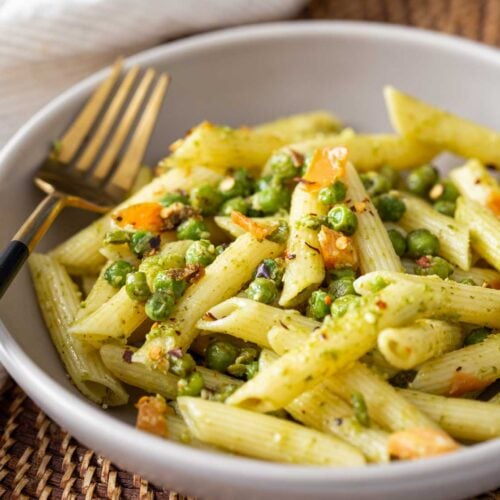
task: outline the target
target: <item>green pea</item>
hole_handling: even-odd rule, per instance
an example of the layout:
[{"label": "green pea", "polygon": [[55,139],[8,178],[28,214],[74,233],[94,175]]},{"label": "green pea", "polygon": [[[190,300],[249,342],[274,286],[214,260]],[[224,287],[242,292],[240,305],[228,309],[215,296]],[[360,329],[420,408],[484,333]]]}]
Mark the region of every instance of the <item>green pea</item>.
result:
[{"label": "green pea", "polygon": [[406,239],[403,234],[399,231],[395,229],[389,229],[388,234],[391,241],[393,247],[395,251],[398,256],[402,256],[406,253],[407,245]]},{"label": "green pea", "polygon": [[326,292],[322,290],[315,290],[311,295],[308,302],[308,306],[306,312],[307,316],[311,317],[317,320],[321,320],[330,313],[330,306],[332,302],[332,297]]},{"label": "green pea", "polygon": [[153,281],[153,291],[155,292],[161,290],[166,292],[170,292],[175,298],[180,298],[184,292],[187,286],[186,280],[181,279],[176,279],[165,272],[159,272],[155,277]]},{"label": "green pea", "polygon": [[274,179],[272,175],[268,175],[258,179],[255,184],[255,190],[256,192],[261,191],[268,188],[272,185]]},{"label": "green pea", "polygon": [[109,266],[104,273],[104,278],[109,284],[115,288],[121,288],[126,282],[126,278],[128,274],[134,271],[134,267],[128,262],[123,260],[119,260]]},{"label": "green pea", "polygon": [[320,202],[326,205],[333,205],[341,202],[345,199],[347,191],[346,185],[342,181],[338,180],[331,185],[321,189],[318,194],[318,198]]},{"label": "green pea", "polygon": [[322,225],[326,225],[328,219],[324,216],[320,216],[315,214],[307,214],[303,216],[297,223],[297,225],[311,229],[315,229],[315,230],[319,229]]},{"label": "green pea", "polygon": [[430,198],[435,201],[442,201],[455,202],[460,194],[457,188],[454,183],[449,180],[445,180],[433,186],[429,194]]},{"label": "green pea", "polygon": [[257,269],[255,274],[255,278],[265,278],[273,280],[278,286],[281,283],[283,276],[285,268],[285,261],[281,258],[277,258],[275,259],[264,259]]},{"label": "green pea", "polygon": [[402,200],[393,195],[389,194],[383,194],[373,199],[373,201],[375,206],[382,220],[385,221],[397,222],[402,217],[406,210],[406,206]]},{"label": "green pea", "polygon": [[276,284],[272,279],[262,278],[255,278],[250,284],[247,289],[246,292],[247,297],[255,301],[260,302],[266,304],[270,304],[276,299],[278,294],[278,290]]},{"label": "green pea", "polygon": [[391,183],[389,179],[383,175],[377,172],[370,171],[360,175],[360,177],[367,192],[370,196],[374,196],[386,193],[391,189]]},{"label": "green pea", "polygon": [[140,259],[145,254],[149,252],[153,249],[157,249],[160,244],[160,238],[148,231],[139,230],[133,233],[130,239],[129,243],[129,247],[133,253],[137,255]]},{"label": "green pea", "polygon": [[442,214],[450,217],[454,217],[455,212],[456,208],[456,204],[454,201],[450,201],[440,200],[441,201],[437,201],[433,204],[433,208],[438,212]]},{"label": "green pea", "polygon": [[461,280],[460,279],[459,283],[462,284],[473,286],[477,286],[476,282],[473,279],[469,278],[465,278]]},{"label": "green pea", "polygon": [[144,272],[132,272],[127,275],[126,280],[126,291],[129,297],[133,300],[143,302],[147,300],[151,294],[150,290],[148,286],[146,275]]},{"label": "green pea", "polygon": [[222,206],[219,213],[226,216],[230,216],[233,211],[237,211],[245,215],[247,214],[250,208],[250,204],[244,198],[240,197],[236,197],[226,201]]},{"label": "green pea", "polygon": [[267,238],[267,239],[276,243],[284,243],[287,241],[289,234],[289,230],[288,223],[284,220],[279,220],[276,228]]},{"label": "green pea", "polygon": [[290,190],[280,186],[270,186],[254,194],[252,198],[252,208],[261,212],[266,215],[270,215],[275,213],[282,209],[287,209],[290,203],[291,195]]},{"label": "green pea", "polygon": [[351,396],[351,404],[354,411],[354,415],[356,419],[361,425],[365,427],[369,427],[370,423],[370,418],[366,402],[363,396],[360,392],[354,392]]},{"label": "green pea", "polygon": [[464,340],[464,345],[471,345],[479,343],[483,341],[491,334],[492,330],[486,327],[482,327],[471,330]]},{"label": "green pea", "polygon": [[297,176],[299,173],[298,167],[299,167],[293,157],[288,153],[284,151],[280,151],[270,156],[272,157],[268,160],[268,164],[273,175],[281,179],[291,179]]},{"label": "green pea", "polygon": [[177,390],[178,396],[190,396],[195,397],[200,395],[204,387],[204,382],[203,377],[200,372],[196,371],[187,378],[182,378],[178,381]]},{"label": "green pea", "polygon": [[335,280],[343,278],[349,278],[353,280],[355,280],[357,276],[356,271],[351,267],[343,267],[336,269],[332,269],[328,271],[328,279],[331,280]]},{"label": "green pea", "polygon": [[131,233],[127,231],[121,230],[116,230],[114,231],[110,231],[105,234],[104,241],[105,244],[122,244],[130,242]]},{"label": "green pea", "polygon": [[203,239],[198,241],[193,242],[189,247],[186,252],[185,258],[186,260],[186,264],[195,264],[201,265],[206,267],[212,263],[215,259],[217,255],[215,247],[209,240]]},{"label": "green pea", "polygon": [[330,296],[334,299],[347,295],[356,295],[353,284],[354,280],[348,277],[344,277],[333,281],[329,284],[328,289]]},{"label": "green pea", "polygon": [[439,175],[435,167],[429,164],[426,164],[410,172],[406,180],[406,186],[408,191],[421,197],[426,197],[434,184],[438,181]]},{"label": "green pea", "polygon": [[347,313],[349,309],[359,303],[360,297],[356,295],[345,295],[338,298],[331,304],[330,313],[333,318],[339,318],[343,316]]},{"label": "green pea", "polygon": [[164,321],[169,318],[175,306],[176,298],[172,292],[163,289],[159,289],[152,294],[148,299],[145,305],[145,313],[152,321]]},{"label": "green pea", "polygon": [[169,367],[169,371],[174,374],[180,377],[185,378],[192,374],[196,368],[196,364],[192,356],[188,353],[183,354],[179,356],[173,351],[168,354]]},{"label": "green pea", "polygon": [[234,363],[240,352],[238,348],[233,344],[229,342],[220,340],[222,341],[215,341],[210,343],[207,348],[205,354],[205,361],[207,367],[222,373],[226,372],[227,368]]},{"label": "green pea", "polygon": [[390,189],[396,188],[398,184],[400,179],[400,175],[398,171],[388,165],[384,165],[379,169],[379,173],[383,176],[389,181],[390,185]]},{"label": "green pea", "polygon": [[223,196],[213,185],[206,184],[193,188],[190,194],[190,200],[192,207],[199,211],[203,215],[213,215],[217,212],[223,201]]},{"label": "green pea", "polygon": [[422,256],[417,262],[417,266],[415,269],[415,274],[420,275],[436,275],[443,279],[445,279],[449,277],[453,274],[454,270],[453,266],[449,262],[442,258],[437,256]]},{"label": "green pea", "polygon": [[355,233],[358,225],[357,215],[345,204],[340,204],[333,207],[328,213],[327,217],[329,226],[333,229],[341,232],[349,236]]},{"label": "green pea", "polygon": [[205,224],[203,220],[196,218],[190,218],[180,224],[177,229],[177,238],[180,240],[193,240],[208,239],[210,236],[207,225]]},{"label": "green pea", "polygon": [[166,207],[170,206],[174,203],[181,203],[185,205],[186,205],[190,202],[189,201],[188,197],[180,192],[172,192],[164,195],[160,200],[160,204],[161,204]]},{"label": "green pea", "polygon": [[226,200],[237,197],[246,197],[253,193],[253,180],[252,178],[245,169],[237,169],[232,172],[231,175],[226,176],[219,184],[218,189]]},{"label": "green pea", "polygon": [[439,253],[440,245],[438,238],[436,236],[426,229],[418,229],[410,232],[407,236],[408,255],[412,258],[416,259],[428,255],[435,255]]},{"label": "green pea", "polygon": [[185,267],[185,260],[183,255],[176,254],[162,255],[159,254],[147,257],[142,260],[139,267],[139,271],[144,272],[147,277],[149,287],[154,290],[154,280],[158,274],[168,269],[181,268]]}]

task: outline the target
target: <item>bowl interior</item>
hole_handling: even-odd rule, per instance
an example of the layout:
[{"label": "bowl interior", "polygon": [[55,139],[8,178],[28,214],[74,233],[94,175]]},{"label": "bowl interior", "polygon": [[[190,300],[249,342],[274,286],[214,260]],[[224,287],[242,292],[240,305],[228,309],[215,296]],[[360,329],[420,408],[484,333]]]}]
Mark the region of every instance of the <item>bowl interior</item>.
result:
[{"label": "bowl interior", "polygon": [[[332,110],[347,124],[361,131],[391,131],[382,96],[382,87],[388,83],[482,123],[500,130],[500,115],[495,105],[500,87],[500,57],[491,50],[479,48],[472,44],[456,42],[446,37],[385,27],[340,23],[298,23],[294,25],[270,25],[266,27],[243,29],[175,43],[134,58],[139,63],[170,71],[173,79],[147,154],[147,161],[152,165],[167,154],[169,144],[196,123],[204,119],[232,125],[256,123],[291,113],[317,109]],[[0,158],[0,243],[5,244],[40,197],[31,183],[32,172],[45,155],[51,140],[57,138],[71,120],[97,81],[99,76],[81,84],[61,97],[26,127]],[[68,380],[42,324],[27,271],[24,270],[0,304],[0,315],[7,329],[27,356],[54,380],[76,396],[80,397]],[[68,208],[50,231],[41,248],[46,249],[77,230],[93,217]],[[132,414],[126,410],[113,410],[117,417],[127,422]]]}]

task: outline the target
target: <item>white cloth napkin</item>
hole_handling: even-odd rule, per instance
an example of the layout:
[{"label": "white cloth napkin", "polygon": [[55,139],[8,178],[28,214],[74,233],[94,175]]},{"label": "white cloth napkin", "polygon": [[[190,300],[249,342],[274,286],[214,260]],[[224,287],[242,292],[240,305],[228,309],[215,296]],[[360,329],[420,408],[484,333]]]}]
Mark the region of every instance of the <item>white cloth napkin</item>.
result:
[{"label": "white cloth napkin", "polygon": [[[204,30],[246,23],[282,19],[295,15],[304,4],[306,0],[0,0],[0,148],[31,115],[64,90],[84,77],[109,64],[120,54],[128,55],[172,38]],[[7,378],[5,371],[0,364],[0,389]]]}]

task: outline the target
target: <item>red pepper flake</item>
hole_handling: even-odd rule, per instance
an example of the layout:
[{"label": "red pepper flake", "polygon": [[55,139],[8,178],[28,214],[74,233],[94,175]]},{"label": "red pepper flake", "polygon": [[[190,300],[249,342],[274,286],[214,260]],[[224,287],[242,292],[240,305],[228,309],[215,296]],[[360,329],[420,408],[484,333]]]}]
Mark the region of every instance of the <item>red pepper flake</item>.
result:
[{"label": "red pepper flake", "polygon": [[387,307],[387,303],[381,300],[379,300],[376,302],[377,308],[385,310]]},{"label": "red pepper flake", "polygon": [[292,260],[296,258],[296,254],[290,253],[286,251],[284,255],[286,260]]},{"label": "red pepper flake", "polygon": [[132,361],[133,351],[127,349],[123,352],[122,359],[127,363],[132,363]]},{"label": "red pepper flake", "polygon": [[423,256],[416,260],[416,264],[420,266],[420,267],[427,268],[431,266],[431,259],[427,256]]},{"label": "red pepper flake", "polygon": [[332,300],[331,296],[327,295],[324,300],[324,303],[327,305],[331,305],[332,301]]},{"label": "red pepper flake", "polygon": [[295,150],[291,148],[288,148],[289,153],[293,163],[296,168],[301,167],[304,162],[304,155]]},{"label": "red pepper flake", "polygon": [[203,320],[208,321],[216,321],[218,318],[215,317],[212,313],[208,311],[202,317]]},{"label": "red pepper flake", "polygon": [[321,331],[320,336],[323,340],[327,340],[328,337],[327,336],[325,332],[322,332]]},{"label": "red pepper flake", "polygon": [[316,182],[307,180],[301,177],[295,177],[293,180],[298,183],[304,184],[307,185],[314,185],[318,183]]}]

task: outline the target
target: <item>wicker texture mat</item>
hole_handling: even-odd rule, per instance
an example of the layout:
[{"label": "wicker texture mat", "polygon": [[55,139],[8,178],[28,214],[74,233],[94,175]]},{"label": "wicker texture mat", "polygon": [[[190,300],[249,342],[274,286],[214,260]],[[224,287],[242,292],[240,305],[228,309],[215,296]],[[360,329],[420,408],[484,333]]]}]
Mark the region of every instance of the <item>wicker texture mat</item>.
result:
[{"label": "wicker texture mat", "polygon": [[[146,499],[185,500],[189,498],[149,484],[139,476],[118,469],[107,459],[82,446],[53,422],[17,387],[13,385],[0,396],[0,499],[36,498],[43,499],[89,499],[100,498],[140,500]],[[500,46],[500,0],[312,0],[301,14],[300,18],[327,19],[359,19],[410,25],[456,34],[493,45]],[[477,497],[483,499],[500,500],[500,490]]]}]

